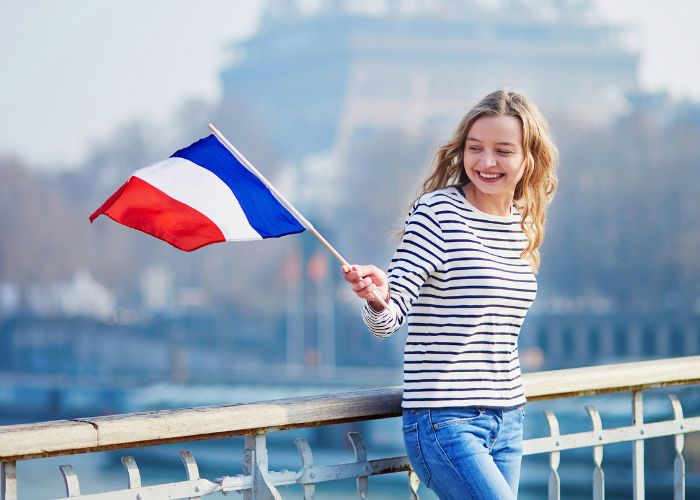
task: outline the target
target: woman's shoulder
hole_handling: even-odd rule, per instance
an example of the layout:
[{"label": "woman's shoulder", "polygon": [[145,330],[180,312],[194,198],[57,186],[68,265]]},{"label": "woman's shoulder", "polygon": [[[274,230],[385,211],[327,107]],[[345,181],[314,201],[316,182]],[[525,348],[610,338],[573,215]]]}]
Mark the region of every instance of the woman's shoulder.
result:
[{"label": "woman's shoulder", "polygon": [[416,221],[423,223],[429,221],[433,227],[443,229],[444,224],[453,222],[457,219],[460,219],[464,208],[460,203],[460,193],[458,188],[452,187],[446,187],[423,194],[414,202],[409,212],[406,220],[406,224],[411,224]]},{"label": "woman's shoulder", "polygon": [[453,186],[449,186],[447,187],[428,192],[420,196],[414,203],[412,207],[412,211],[422,206],[427,207],[430,209],[435,209],[437,205],[446,204],[450,204],[454,205],[459,203],[460,199],[459,198],[460,194],[457,187]]}]

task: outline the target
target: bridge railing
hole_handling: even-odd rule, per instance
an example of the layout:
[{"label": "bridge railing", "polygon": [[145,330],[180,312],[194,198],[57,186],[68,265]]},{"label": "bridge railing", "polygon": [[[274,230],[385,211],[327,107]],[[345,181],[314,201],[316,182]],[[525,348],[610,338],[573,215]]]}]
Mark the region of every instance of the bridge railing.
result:
[{"label": "bridge railing", "polygon": [[[316,483],[343,479],[356,478],[359,498],[367,496],[369,476],[401,472],[408,473],[407,495],[417,499],[419,482],[405,456],[368,460],[366,448],[360,433],[349,433],[356,459],[344,464],[314,465],[312,448],[305,439],[296,439],[302,466],[296,471],[273,471],[268,467],[267,434],[278,431],[400,416],[401,387],[391,387],[319,396],[302,397],[255,403],[158,411],[7,426],[0,427],[0,500],[15,500],[18,495],[16,463],[22,460],[235,436],[245,436],[242,474],[213,479],[202,478],[192,453],[180,452],[188,480],[151,486],[142,486],[138,467],[132,457],[122,458],[128,477],[128,489],[81,496],[79,479],[70,465],[60,467],[66,486],[65,498],[96,499],[154,499],[197,498],[216,492],[242,492],[245,499],[280,499],[279,486],[300,485],[305,499],[314,499]],[[593,498],[604,498],[605,484],[602,463],[604,444],[633,441],[633,495],[636,500],[644,499],[644,439],[675,435],[674,491],[674,499],[685,498],[685,466],[682,453],[684,434],[700,431],[700,417],[685,418],[678,398],[669,396],[674,417],[667,421],[644,423],[642,390],[675,385],[700,383],[700,356],[687,357],[524,374],[525,393],[529,402],[626,391],[631,392],[632,425],[603,429],[598,411],[592,405],[586,408],[591,420],[591,431],[560,435],[557,418],[552,411],[544,411],[551,435],[524,441],[524,455],[549,454],[549,499],[560,497],[559,463],[561,450],[593,447]]]}]

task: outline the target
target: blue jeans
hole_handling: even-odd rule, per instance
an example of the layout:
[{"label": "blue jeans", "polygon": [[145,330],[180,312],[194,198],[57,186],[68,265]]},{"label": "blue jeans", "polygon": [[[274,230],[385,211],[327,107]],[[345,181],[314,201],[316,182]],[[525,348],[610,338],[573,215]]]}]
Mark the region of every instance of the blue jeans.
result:
[{"label": "blue jeans", "polygon": [[464,408],[408,409],[403,411],[403,434],[408,457],[418,477],[443,500],[512,500],[517,498],[522,452],[524,408],[506,409],[468,407]]}]

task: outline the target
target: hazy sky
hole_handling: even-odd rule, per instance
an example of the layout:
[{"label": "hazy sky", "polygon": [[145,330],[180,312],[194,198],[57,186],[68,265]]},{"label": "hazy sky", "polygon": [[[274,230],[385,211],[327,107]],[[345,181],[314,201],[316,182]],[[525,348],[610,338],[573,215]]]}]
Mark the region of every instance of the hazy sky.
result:
[{"label": "hazy sky", "polygon": [[[0,1],[0,151],[15,154],[39,167],[66,165],[82,157],[92,141],[106,138],[118,126],[134,119],[143,119],[164,126],[178,107],[190,97],[216,98],[219,91],[218,71],[230,56],[224,44],[227,40],[244,38],[256,30],[263,1],[243,0],[210,0],[203,2],[180,0],[25,0],[20,2]],[[602,17],[636,29],[636,45],[641,53],[640,80],[644,88],[656,90],[667,89],[676,97],[690,97],[700,101],[700,30],[697,26],[700,2],[690,0],[595,0]]]},{"label": "hazy sky", "polygon": [[227,60],[226,42],[231,39],[245,37],[257,28],[260,9],[256,2],[245,0],[209,0],[202,2],[187,0],[31,0],[15,2],[0,0],[5,5],[0,11],[0,121],[0,151],[11,151],[32,162],[69,162],[81,157],[92,140],[104,138],[118,126],[132,119],[143,118],[156,123],[165,123],[182,102],[192,97],[214,98],[218,90],[218,70]]}]

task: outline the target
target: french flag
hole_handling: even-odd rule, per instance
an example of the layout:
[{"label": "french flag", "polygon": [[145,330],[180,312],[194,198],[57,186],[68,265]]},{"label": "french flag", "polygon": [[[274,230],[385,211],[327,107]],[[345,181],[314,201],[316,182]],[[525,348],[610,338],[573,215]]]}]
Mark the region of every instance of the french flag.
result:
[{"label": "french flag", "polygon": [[168,159],[138,170],[100,207],[90,217],[91,222],[103,214],[120,223],[159,238],[184,251],[191,251],[213,243],[228,241],[258,240],[302,232],[305,228],[280,202],[265,184],[253,173],[213,134],[175,153]]}]

